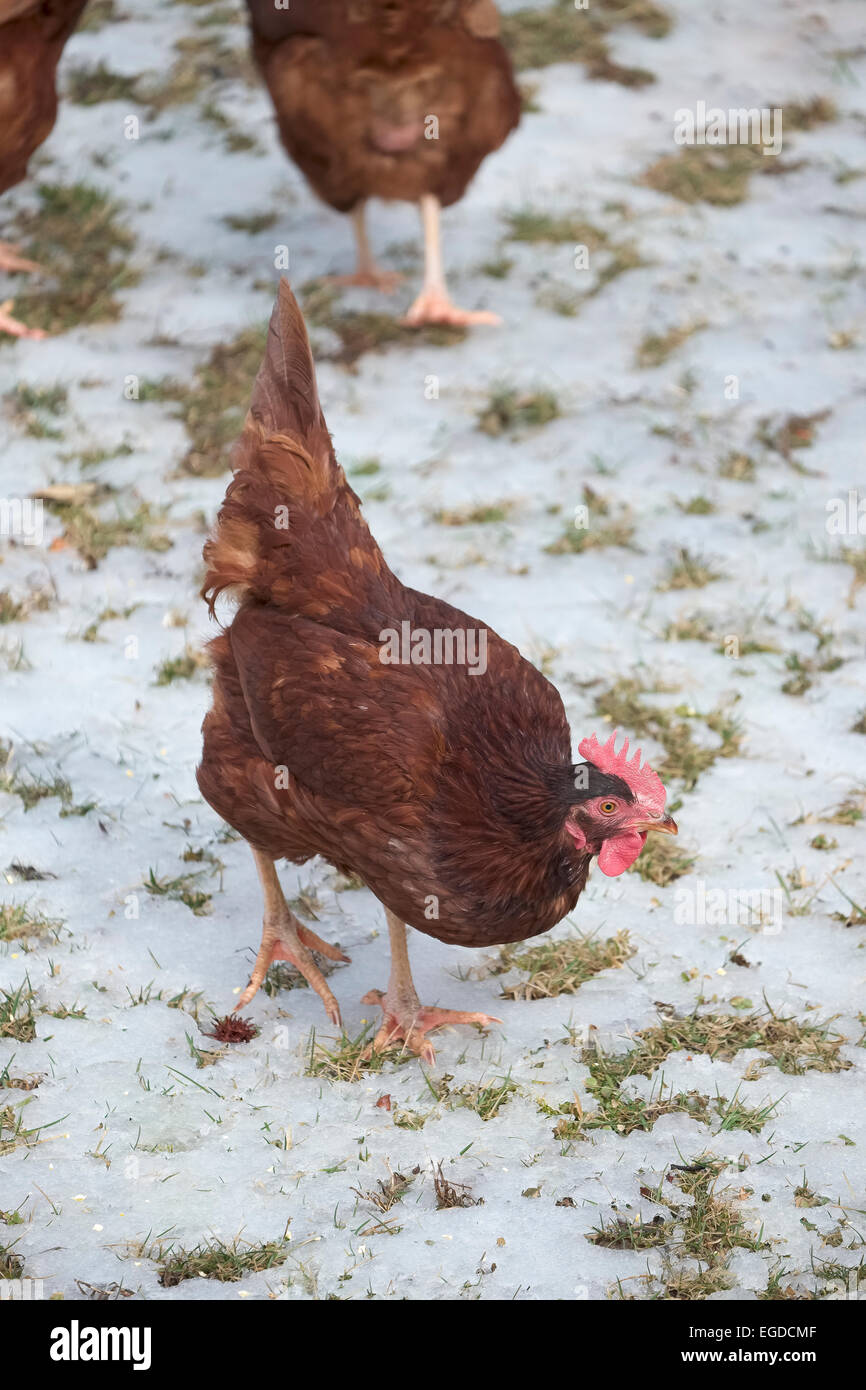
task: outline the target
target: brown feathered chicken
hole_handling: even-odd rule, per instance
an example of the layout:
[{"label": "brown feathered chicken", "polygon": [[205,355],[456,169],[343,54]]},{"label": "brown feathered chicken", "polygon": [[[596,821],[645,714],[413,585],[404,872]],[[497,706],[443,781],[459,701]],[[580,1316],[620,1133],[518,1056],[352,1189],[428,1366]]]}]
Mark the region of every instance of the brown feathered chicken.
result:
[{"label": "brown feathered chicken", "polygon": [[398,277],[379,268],[373,259],[365,229],[365,201],[371,197],[419,202],[425,242],[425,274],[423,290],[408,312],[407,323],[499,323],[495,313],[463,311],[450,301],[444,277],[439,230],[440,207],[459,201],[484,158],[499,147],[518,122],[521,104],[507,54],[498,39],[499,17],[493,0],[296,0],[278,9],[272,0],[249,0],[254,56],[271,94],[283,143],[318,195],[335,209],[352,215],[358,251],[358,271],[340,281],[391,289]]},{"label": "brown feathered chicken", "polygon": [[319,402],[308,340],[298,304],[283,280],[227,495],[204,553],[208,569],[203,592],[211,608],[224,589],[233,591],[240,605],[230,627],[210,645],[215,672],[213,709],[206,716],[199,786],[211,806],[251,844],[265,895],[264,931],[252,978],[237,1007],[250,1001],[273,959],[290,959],[321,996],[332,1021],[340,1022],[337,1002],[310,952],[345,961],[346,956],[302,924],[287,907],[273,864],[281,856],[300,863],[318,854],[342,871],[357,874],[386,908],[393,964],[388,989],[364,997],[381,1005],[385,1017],[373,1047],[403,1039],[411,1050],[432,1061],[428,1031],[446,1023],[490,1023],[488,1016],[420,1006],[410,974],[405,924],[450,943],[477,947],[523,939],[548,930],[575,906],[595,854],[604,874],[619,875],[638,857],[649,829],[676,833],[660,779],[640,759],[592,737],[579,744],[584,763],[573,766],[564,708],[556,689],[507,642],[481,623],[443,601],[405,587],[387,566],[334,454]]},{"label": "brown feathered chicken", "polygon": [[[56,70],[62,51],[86,4],[86,0],[0,0],[0,195],[25,178],[30,157],[49,135],[55,123],[57,113]],[[0,242],[0,271],[34,271],[40,267],[19,255],[16,248]],[[12,317],[6,308],[0,304],[0,332],[35,338],[46,336],[41,330],[30,329]]]}]

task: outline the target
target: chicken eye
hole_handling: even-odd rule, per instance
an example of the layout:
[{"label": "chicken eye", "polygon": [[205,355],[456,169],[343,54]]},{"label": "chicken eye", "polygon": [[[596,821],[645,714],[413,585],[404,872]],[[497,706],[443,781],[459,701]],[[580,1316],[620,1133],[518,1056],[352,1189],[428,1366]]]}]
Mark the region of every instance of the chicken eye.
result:
[{"label": "chicken eye", "polygon": [[600,809],[603,814],[609,815],[615,812],[617,808],[617,802],[610,800],[600,803]]}]

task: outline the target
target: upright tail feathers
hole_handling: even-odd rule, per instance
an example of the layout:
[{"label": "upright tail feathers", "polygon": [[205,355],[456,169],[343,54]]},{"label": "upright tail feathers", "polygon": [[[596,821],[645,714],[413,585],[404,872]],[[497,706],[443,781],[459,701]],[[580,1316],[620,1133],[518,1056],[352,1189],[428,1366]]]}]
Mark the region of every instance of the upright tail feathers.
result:
[{"label": "upright tail feathers", "polygon": [[270,323],[265,355],[253,389],[249,413],[233,459],[234,475],[219,513],[215,532],[203,548],[207,571],[202,593],[212,611],[221,592],[231,589],[240,600],[274,601],[306,616],[320,617],[364,588],[360,575],[346,572],[360,566],[377,575],[384,562],[359,513],[358,502],[336,460],[318,397],[312,356],[303,316],[287,281],[282,279]]}]

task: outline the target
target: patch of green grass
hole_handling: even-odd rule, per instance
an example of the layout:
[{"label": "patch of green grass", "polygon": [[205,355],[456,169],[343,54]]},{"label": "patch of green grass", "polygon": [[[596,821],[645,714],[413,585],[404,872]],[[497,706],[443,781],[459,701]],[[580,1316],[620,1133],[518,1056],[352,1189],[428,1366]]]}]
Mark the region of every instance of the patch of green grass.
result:
[{"label": "patch of green grass", "polygon": [[120,457],[128,457],[135,451],[129,443],[124,442],[116,446],[110,447],[95,446],[76,452],[60,454],[60,458],[65,462],[77,462],[81,469],[91,468]]},{"label": "patch of green grass", "polygon": [[[664,780],[670,778],[683,781],[686,790],[691,790],[702,773],[712,766],[718,758],[736,756],[740,752],[742,737],[739,725],[722,706],[703,716],[687,707],[668,708],[649,705],[641,698],[645,693],[635,678],[622,678],[596,696],[595,712],[605,717],[612,727],[620,727],[639,738],[652,737],[665,747],[665,759],[655,768]],[[708,730],[716,734],[719,741],[714,747],[701,746],[693,739],[692,722],[700,719]]]},{"label": "patch of green grass", "polygon": [[851,565],[853,575],[848,594],[848,606],[853,609],[858,591],[866,585],[866,547],[856,548],[852,546],[845,546],[827,558],[836,561]]},{"label": "patch of green grass", "polygon": [[333,1082],[342,1081],[355,1082],[363,1076],[380,1072],[387,1063],[400,1063],[412,1060],[412,1054],[398,1045],[385,1051],[375,1051],[370,1044],[370,1034],[373,1026],[367,1023],[356,1037],[351,1038],[344,1033],[335,1045],[327,1046],[318,1040],[314,1029],[311,1035],[307,1056],[306,1075],[320,1077]]},{"label": "patch of green grass", "polygon": [[16,1280],[22,1278],[24,1267],[24,1261],[19,1255],[15,1254],[13,1244],[0,1244],[0,1279]]},{"label": "patch of green grass", "polygon": [[63,924],[60,919],[50,919],[40,911],[32,909],[26,904],[5,903],[0,905],[0,941],[12,941],[52,934],[56,935],[62,928]]},{"label": "patch of green grass", "polygon": [[523,9],[502,16],[502,36],[517,71],[542,67],[561,62],[575,62],[583,64],[590,78],[617,82],[627,86],[640,87],[655,80],[646,69],[620,66],[611,59],[606,41],[616,27],[623,24],[633,25],[648,37],[661,38],[669,31],[671,20],[667,13],[649,0],[595,0],[586,9],[576,10],[572,0],[554,0],[553,4],[541,9]]},{"label": "patch of green grass", "polygon": [[437,509],[432,515],[432,519],[438,524],[451,527],[459,527],[470,525],[498,523],[505,522],[513,509],[513,503],[506,499],[500,502],[488,504],[469,504],[463,507],[450,509]]},{"label": "patch of green grass", "polygon": [[151,867],[144,886],[150,895],[164,897],[184,903],[196,916],[206,915],[211,911],[212,895],[193,886],[205,871],[185,874],[173,879],[158,878]]},{"label": "patch of green grass", "polygon": [[486,1082],[468,1082],[452,1090],[446,1089],[448,1095],[457,1100],[459,1104],[474,1111],[485,1122],[496,1117],[503,1106],[517,1093],[519,1089],[509,1076],[492,1078]]},{"label": "patch of green grass", "polygon": [[[729,1268],[731,1255],[737,1248],[757,1252],[769,1248],[761,1227],[754,1233],[748,1229],[735,1204],[740,1192],[732,1198],[716,1189],[725,1162],[708,1155],[700,1157],[688,1165],[673,1165],[664,1182],[654,1189],[646,1189],[645,1195],[670,1212],[670,1217],[656,1218],[667,1252],[661,1270],[637,1277],[647,1299],[700,1300],[734,1286],[735,1279]],[[621,1283],[616,1286],[621,1297],[635,1297],[625,1293]],[[684,1195],[684,1202],[672,1191],[672,1187]],[[617,1248],[629,1248],[625,1243]]]},{"label": "patch of green grass", "polygon": [[663,1075],[646,1099],[622,1089],[622,1079],[614,1058],[608,1058],[598,1053],[585,1086],[597,1104],[593,1110],[585,1110],[578,1098],[554,1108],[543,1101],[538,1103],[540,1112],[557,1120],[552,1135],[562,1144],[583,1140],[594,1130],[607,1129],[624,1136],[637,1131],[649,1132],[660,1117],[672,1114],[684,1114],[700,1122],[709,1123],[709,1098],[695,1091],[675,1092],[669,1085],[666,1089]]},{"label": "patch of green grass", "polygon": [[838,110],[834,101],[828,97],[818,96],[806,102],[789,102],[782,104],[784,129],[809,131],[823,124],[838,121]]},{"label": "patch of green grass", "polygon": [[171,1249],[160,1258],[160,1284],[167,1288],[174,1287],[187,1279],[198,1278],[212,1279],[221,1282],[237,1282],[246,1274],[274,1268],[283,1264],[288,1256],[290,1246],[284,1240],[248,1244],[237,1239],[229,1245],[219,1240],[206,1241],[190,1250]]},{"label": "patch of green grass", "polygon": [[251,235],[256,235],[274,226],[278,221],[278,215],[271,210],[258,213],[244,214],[227,214],[222,219],[223,223],[233,230],[245,232]]},{"label": "patch of green grass", "polygon": [[[667,1018],[635,1035],[635,1048],[627,1053],[604,1057],[604,1065],[608,1072],[622,1080],[633,1074],[651,1076],[674,1051],[696,1052],[729,1061],[741,1050],[752,1049],[766,1053],[769,1060],[758,1062],[756,1071],[774,1064],[785,1074],[800,1075],[809,1070],[833,1073],[850,1069],[852,1064],[839,1055],[847,1039],[829,1029],[831,1025],[805,1022],[772,1013],[728,1014],[695,1012],[683,1018]],[[589,1050],[584,1058],[593,1069],[598,1063],[598,1054]]]},{"label": "patch of green grass", "polygon": [[634,549],[634,537],[636,528],[629,510],[624,508],[620,515],[603,522],[583,527],[572,525],[565,528],[560,536],[544,548],[545,553],[553,555],[570,554],[582,554],[586,552],[612,547],[627,549]]},{"label": "patch of green grass", "polygon": [[176,657],[164,659],[156,669],[156,678],[154,682],[155,686],[165,686],[180,680],[188,680],[193,678],[199,670],[208,667],[209,663],[207,656],[204,652],[187,647],[182,654]]},{"label": "patch of green grass", "polygon": [[56,334],[75,326],[119,319],[123,307],[116,294],[138,283],[139,275],[128,263],[135,248],[135,238],[123,219],[122,208],[108,193],[82,182],[70,185],[42,184],[37,187],[39,206],[33,211],[21,211],[16,218],[17,233],[25,254],[46,268],[45,276],[32,276],[27,287],[15,295],[15,312],[31,326]]},{"label": "patch of green grass", "polygon": [[199,112],[201,119],[221,133],[224,147],[228,153],[250,152],[261,153],[261,148],[255,138],[237,126],[215,101],[204,101]]},{"label": "patch of green grass", "polygon": [[89,643],[93,643],[101,640],[99,636],[99,629],[102,623],[110,621],[124,620],[129,618],[139,607],[139,603],[134,603],[122,609],[118,609],[108,606],[102,609],[94,620],[80,633],[80,640]]},{"label": "patch of green grass", "polygon": [[127,19],[126,15],[117,12],[115,0],[90,0],[77,24],[77,32],[98,32],[109,24],[123,21]]},{"label": "patch of green grass", "polygon": [[[726,145],[684,145],[676,153],[662,156],[641,175],[639,182],[687,203],[704,202],[723,207],[737,205],[748,196],[750,179],[753,175],[778,176],[800,167],[803,161],[785,161],[779,155],[766,157],[760,144],[731,143]],[[836,107],[827,98],[817,98],[807,103],[769,103],[770,106],[783,106],[783,130],[808,130],[836,118]]]},{"label": "patch of green grass", "polygon": [[609,1222],[597,1226],[585,1238],[592,1243],[604,1248],[620,1250],[639,1250],[653,1248],[667,1243],[671,1240],[676,1222],[664,1218],[659,1214],[646,1223],[639,1215],[633,1220],[628,1220],[621,1216],[616,1216]]},{"label": "patch of green grass", "polygon": [[764,157],[759,146],[729,145],[716,147],[702,146],[683,146],[677,153],[660,156],[639,178],[638,182],[686,203],[706,202],[712,205],[725,207],[740,204],[747,196],[751,176],[775,161]]},{"label": "patch of green grass", "polygon": [[478,414],[478,429],[494,438],[507,432],[538,428],[559,417],[561,413],[557,399],[553,393],[547,390],[540,390],[529,392],[503,386],[494,389],[489,398]]},{"label": "patch of green grass", "polygon": [[643,879],[664,887],[688,873],[696,861],[697,855],[681,849],[676,842],[668,837],[650,834],[643,849],[628,871],[635,873]]},{"label": "patch of green grass", "polygon": [[514,266],[514,261],[506,256],[500,256],[483,263],[479,268],[480,272],[490,278],[497,279],[503,279],[507,278]]},{"label": "patch of green grass", "polygon": [[545,243],[584,245],[591,251],[598,250],[607,244],[607,234],[577,213],[559,213],[547,212],[534,207],[528,206],[505,213],[508,239],[532,244]]},{"label": "patch of green grass", "polygon": [[64,808],[72,805],[73,795],[71,785],[66,779],[56,775],[50,779],[44,778],[24,770],[15,772],[10,766],[11,754],[7,748],[5,761],[0,772],[0,790],[18,796],[22,803],[25,811],[29,811],[44,799],[59,798]]},{"label": "patch of green grass", "polygon": [[37,585],[28,588],[21,598],[17,598],[8,590],[0,590],[0,625],[27,620],[32,612],[48,610],[56,603],[56,593],[53,587]]},{"label": "patch of green grass", "polygon": [[779,454],[799,473],[814,476],[813,472],[794,457],[795,453],[811,447],[815,441],[818,425],[830,416],[830,409],[823,409],[808,415],[791,414],[775,422],[770,416],[760,420],[755,436],[756,440],[766,448]]},{"label": "patch of green grass", "polygon": [[667,624],[664,629],[662,635],[665,641],[690,641],[713,642],[715,635],[715,631],[711,619],[700,613],[681,614],[681,615]]},{"label": "patch of green grass", "polygon": [[377,458],[369,458],[348,469],[348,475],[351,477],[363,477],[376,475],[380,473],[382,468],[381,461]]},{"label": "patch of green grass", "polygon": [[165,512],[154,508],[147,502],[140,502],[133,512],[124,512],[118,502],[113,502],[114,515],[106,516],[104,507],[100,510],[81,504],[46,501],[46,508],[64,522],[63,541],[78,551],[89,569],[93,569],[115,548],[128,546],[156,552],[164,552],[171,548],[173,542],[164,528]]},{"label": "patch of green grass", "polygon": [[575,993],[583,983],[604,970],[621,967],[636,951],[627,931],[620,931],[615,936],[602,940],[583,935],[559,940],[546,940],[526,949],[523,944],[502,946],[496,963],[489,973],[497,975],[515,969],[526,972],[529,978],[506,986],[501,993],[502,998],[527,1000],[556,997],[562,994]]},{"label": "patch of green grass", "polygon": [[699,493],[686,501],[677,500],[676,505],[684,515],[711,515],[717,510],[714,501]]},{"label": "patch of green grass", "polygon": [[0,1038],[8,1037],[20,1042],[31,1042],[36,1036],[36,1015],[32,1005],[36,997],[27,980],[15,988],[7,990],[0,987]]},{"label": "patch of green grass", "polygon": [[138,79],[112,71],[101,59],[95,67],[76,66],[66,70],[64,82],[64,94],[66,99],[76,105],[91,106],[111,101],[135,102]]},{"label": "patch of green grass", "polygon": [[6,398],[12,419],[30,437],[58,439],[62,437],[62,430],[58,428],[57,417],[66,413],[68,402],[67,388],[61,384],[39,388],[20,383]]},{"label": "patch of green grass", "polygon": [[660,592],[690,588],[702,588],[725,577],[722,571],[715,569],[709,561],[686,547],[680,547],[676,555],[668,562],[665,572],[657,586]]},{"label": "patch of green grass", "polygon": [[829,838],[821,833],[812,838],[810,842],[810,847],[819,851],[829,851],[838,848],[838,841],[833,838]]},{"label": "patch of green grass", "polygon": [[705,321],[697,321],[690,324],[674,326],[661,333],[649,333],[644,335],[637,349],[636,360],[638,366],[642,368],[654,368],[665,362],[677,348],[691,336],[706,326]]},{"label": "patch of green grass", "polygon": [[748,454],[736,450],[728,453],[721,461],[718,468],[719,476],[724,478],[741,482],[753,482],[757,475],[757,469],[754,459]]},{"label": "patch of green grass", "polygon": [[140,97],[155,113],[195,101],[202,93],[211,92],[219,82],[241,82],[251,87],[255,86],[256,76],[251,57],[245,48],[234,48],[220,35],[213,32],[181,37],[173,45],[176,57],[167,74],[159,83],[140,83]]},{"label": "patch of green grass", "polygon": [[563,317],[572,318],[578,314],[580,307],[580,297],[568,286],[557,284],[550,284],[543,287],[535,297],[535,303],[541,308],[546,309]]}]

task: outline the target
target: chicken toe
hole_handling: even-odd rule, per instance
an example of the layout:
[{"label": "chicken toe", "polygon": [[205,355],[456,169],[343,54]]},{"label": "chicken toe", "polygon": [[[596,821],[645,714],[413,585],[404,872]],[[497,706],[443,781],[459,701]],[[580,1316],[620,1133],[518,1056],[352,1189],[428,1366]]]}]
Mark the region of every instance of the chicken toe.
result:
[{"label": "chicken toe", "polygon": [[416,299],[402,321],[406,326],[417,326],[425,324],[443,324],[457,326],[490,325],[496,326],[502,323],[501,317],[491,311],[479,310],[475,311],[462,309],[453,303],[444,289],[424,289]]},{"label": "chicken toe", "polygon": [[401,1041],[408,1050],[430,1065],[435,1061],[435,1048],[426,1033],[441,1026],[467,1024],[485,1028],[502,1020],[479,1012],[469,1012],[422,1006],[417,999],[393,998],[379,990],[370,990],[361,1001],[367,1004],[377,1004],[383,1009],[383,1021],[374,1039],[365,1051],[365,1057],[390,1049]]},{"label": "chicken toe", "polygon": [[392,1047],[401,1041],[407,1049],[429,1064],[435,1061],[435,1050],[426,1033],[443,1025],[473,1024],[483,1028],[502,1021],[485,1013],[457,1011],[421,1005],[414,986],[409,965],[406,927],[400,919],[386,909],[391,945],[391,975],[387,992],[372,989],[362,999],[362,1003],[378,1005],[383,1010],[383,1021],[375,1037],[364,1053],[365,1057]]}]

